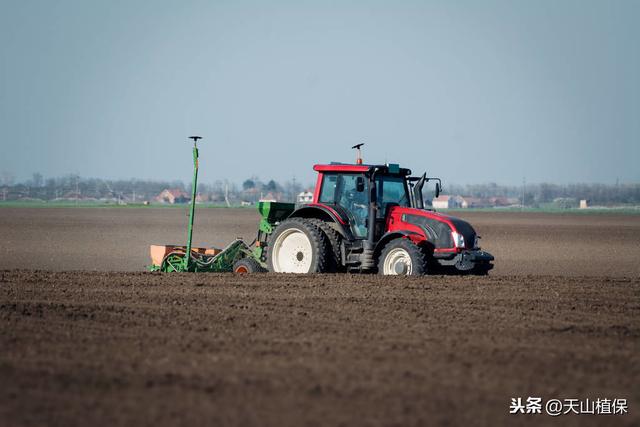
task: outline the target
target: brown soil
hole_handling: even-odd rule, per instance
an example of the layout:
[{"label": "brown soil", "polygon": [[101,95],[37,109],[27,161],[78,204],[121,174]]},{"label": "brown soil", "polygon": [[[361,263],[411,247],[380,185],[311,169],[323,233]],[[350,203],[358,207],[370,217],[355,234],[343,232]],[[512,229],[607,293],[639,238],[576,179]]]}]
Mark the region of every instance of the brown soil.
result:
[{"label": "brown soil", "polygon": [[[496,269],[489,277],[452,277],[394,278],[371,275],[282,275],[182,274],[0,270],[0,426],[227,425],[512,425],[517,424],[640,425],[640,254],[638,217],[495,214],[465,213],[483,237],[483,246],[497,256]],[[139,270],[147,261],[147,243],[183,241],[186,221],[183,210],[101,209],[1,209],[0,214],[1,268]],[[627,398],[630,413],[622,416],[560,416],[561,422],[546,415],[508,415],[511,397],[555,398]],[[221,245],[237,235],[252,237],[257,217],[251,210],[200,210],[197,242]]]},{"label": "brown soil", "polygon": [[373,276],[329,275],[321,276],[115,273],[0,271],[0,426],[168,425],[505,425],[529,420],[537,425],[553,420],[546,415],[508,415],[510,397],[577,398],[627,398],[631,412],[623,416],[564,416],[562,425],[604,424],[637,425],[640,421],[640,347],[640,279],[541,277],[428,277],[413,279]]}]

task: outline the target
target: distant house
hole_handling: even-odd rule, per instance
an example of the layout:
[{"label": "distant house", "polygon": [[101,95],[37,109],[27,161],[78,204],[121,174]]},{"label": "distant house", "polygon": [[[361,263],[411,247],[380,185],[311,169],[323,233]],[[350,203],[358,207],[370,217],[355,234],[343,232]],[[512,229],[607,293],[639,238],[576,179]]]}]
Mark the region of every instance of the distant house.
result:
[{"label": "distant house", "polygon": [[297,195],[296,202],[299,204],[307,204],[312,203],[313,199],[313,193],[307,190],[302,192]]},{"label": "distant house", "polygon": [[439,197],[432,199],[432,205],[434,209],[443,209],[458,208],[462,207],[462,198],[459,196],[444,195],[440,195]]},{"label": "distant house", "polygon": [[503,207],[508,206],[511,204],[509,199],[505,197],[497,196],[499,197],[490,197],[488,200],[488,205],[495,207]]},{"label": "distant house", "polygon": [[488,204],[486,200],[481,198],[471,197],[461,197],[459,198],[460,202],[460,207],[463,208],[478,208],[487,206]]},{"label": "distant house", "polygon": [[277,202],[277,198],[279,197],[271,192],[270,192],[265,195],[260,195],[262,196],[259,200],[259,201],[264,202]]},{"label": "distant house", "polygon": [[254,187],[250,187],[242,191],[242,200],[249,201],[249,202],[254,203],[260,200],[262,195],[262,194],[258,188]]},{"label": "distant house", "polygon": [[206,193],[198,193],[196,196],[196,203],[206,203],[211,201],[210,195]]},{"label": "distant house", "polygon": [[163,203],[175,204],[186,203],[190,201],[190,198],[187,193],[182,190],[178,189],[165,189],[154,199],[158,202]]},{"label": "distant house", "polygon": [[590,200],[586,199],[581,199],[579,203],[579,208],[581,209],[585,209],[590,207]]}]

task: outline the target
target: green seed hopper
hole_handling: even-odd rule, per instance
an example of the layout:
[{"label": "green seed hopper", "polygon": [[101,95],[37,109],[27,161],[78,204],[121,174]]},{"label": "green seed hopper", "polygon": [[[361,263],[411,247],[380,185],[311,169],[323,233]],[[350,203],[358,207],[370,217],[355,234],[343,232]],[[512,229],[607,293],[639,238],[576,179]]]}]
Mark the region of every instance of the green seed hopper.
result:
[{"label": "green seed hopper", "polygon": [[257,209],[261,216],[261,217],[258,227],[258,235],[256,239],[256,246],[253,252],[253,256],[265,267],[264,260],[266,256],[265,247],[260,244],[267,241],[267,236],[273,232],[276,224],[289,216],[295,210],[295,204],[291,203],[271,202],[258,202]]}]

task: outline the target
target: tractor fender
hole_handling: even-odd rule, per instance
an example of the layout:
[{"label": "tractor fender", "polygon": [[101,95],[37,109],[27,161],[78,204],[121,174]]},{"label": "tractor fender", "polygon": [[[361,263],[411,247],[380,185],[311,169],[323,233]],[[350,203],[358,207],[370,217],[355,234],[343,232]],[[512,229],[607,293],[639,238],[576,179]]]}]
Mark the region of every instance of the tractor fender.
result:
[{"label": "tractor fender", "polygon": [[289,218],[313,218],[332,223],[337,232],[345,239],[350,241],[355,240],[348,226],[348,222],[343,218],[337,210],[325,205],[319,204],[310,204],[297,209],[289,215]]},{"label": "tractor fender", "polygon": [[392,240],[399,238],[407,238],[411,240],[420,247],[427,241],[423,235],[411,231],[401,230],[396,230],[385,233],[376,244],[374,250],[374,255],[377,257],[381,252],[385,245]]}]

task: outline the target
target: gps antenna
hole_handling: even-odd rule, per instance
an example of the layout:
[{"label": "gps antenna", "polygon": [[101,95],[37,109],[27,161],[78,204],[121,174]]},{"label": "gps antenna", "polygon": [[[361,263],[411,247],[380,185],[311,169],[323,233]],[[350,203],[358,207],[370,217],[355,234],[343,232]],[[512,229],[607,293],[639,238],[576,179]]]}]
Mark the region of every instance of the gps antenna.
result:
[{"label": "gps antenna", "polygon": [[356,164],[361,165],[363,162],[361,154],[361,146],[365,145],[364,143],[360,143],[353,146],[352,149],[356,149]]}]

